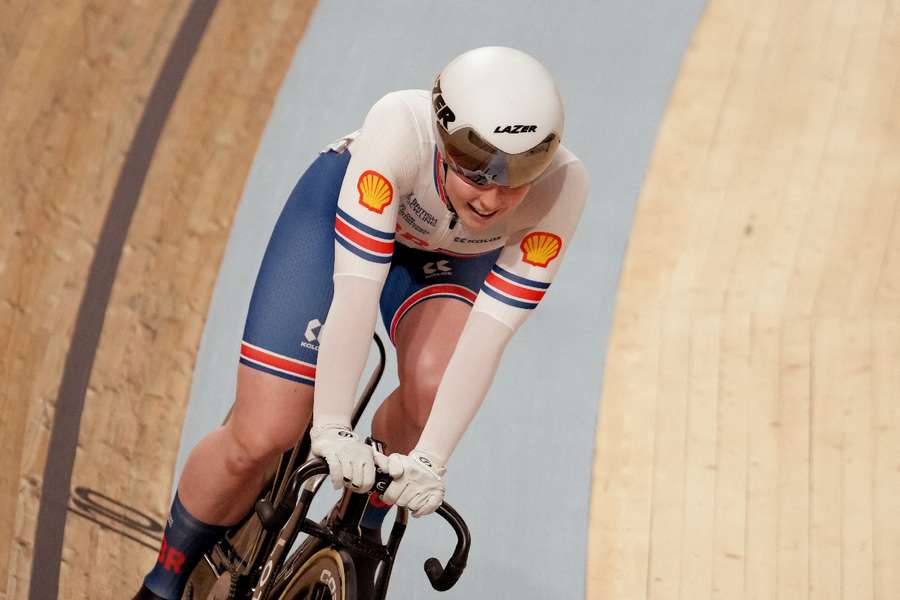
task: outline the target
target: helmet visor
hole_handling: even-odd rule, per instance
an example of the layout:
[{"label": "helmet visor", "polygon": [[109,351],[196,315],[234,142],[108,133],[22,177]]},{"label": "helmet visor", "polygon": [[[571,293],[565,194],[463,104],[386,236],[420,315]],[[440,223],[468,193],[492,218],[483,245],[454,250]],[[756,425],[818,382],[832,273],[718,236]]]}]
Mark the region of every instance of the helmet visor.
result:
[{"label": "helmet visor", "polygon": [[442,143],[445,158],[455,171],[478,186],[494,184],[506,187],[516,187],[530,183],[539,177],[550,163],[560,143],[558,134],[551,133],[535,146],[521,153],[510,154],[498,149],[484,139],[472,128],[464,127],[450,134],[441,126],[436,127]]}]

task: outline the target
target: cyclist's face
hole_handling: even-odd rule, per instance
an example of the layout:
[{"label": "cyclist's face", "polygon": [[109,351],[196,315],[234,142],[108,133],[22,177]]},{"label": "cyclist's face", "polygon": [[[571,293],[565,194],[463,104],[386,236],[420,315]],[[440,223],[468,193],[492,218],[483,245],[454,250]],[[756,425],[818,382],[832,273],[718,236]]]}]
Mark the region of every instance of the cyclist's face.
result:
[{"label": "cyclist's face", "polygon": [[482,230],[494,224],[506,214],[511,211],[523,200],[531,185],[525,185],[513,188],[494,185],[478,186],[454,172],[453,169],[447,169],[445,188],[450,201],[465,226],[475,231]]}]

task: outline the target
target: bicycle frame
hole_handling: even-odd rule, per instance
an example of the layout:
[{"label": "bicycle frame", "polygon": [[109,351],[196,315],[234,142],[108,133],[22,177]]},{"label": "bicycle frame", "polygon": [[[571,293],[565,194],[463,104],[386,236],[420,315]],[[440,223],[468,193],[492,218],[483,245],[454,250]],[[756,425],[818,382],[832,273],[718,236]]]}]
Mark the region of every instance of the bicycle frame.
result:
[{"label": "bicycle frame", "polygon": [[[323,526],[308,519],[306,515],[315,494],[329,470],[323,459],[312,459],[296,470],[288,481],[288,492],[283,500],[294,509],[278,534],[274,547],[265,564],[252,600],[268,600],[270,595],[282,591],[278,584],[283,584],[294,569],[321,546],[312,545],[306,553],[298,554],[297,564],[283,565],[285,551],[292,546],[301,531],[314,537],[320,543],[348,551],[352,555],[364,555],[382,562],[375,583],[373,600],[384,600],[394,560],[407,525],[408,509],[398,507],[397,515],[386,545],[373,544],[361,537],[359,525],[368,499],[368,493],[358,494],[346,489],[337,509]],[[465,568],[471,540],[468,530],[459,514],[445,501],[436,512],[449,523],[457,535],[457,545],[445,569],[435,557],[425,561],[425,571],[434,589],[445,592],[456,583]],[[262,518],[277,514],[280,509],[262,502],[256,507]],[[388,475],[379,472],[376,478],[375,491],[383,492],[391,480]]]},{"label": "bicycle frame", "polygon": [[[264,600],[282,591],[282,587],[295,569],[308,557],[322,547],[327,546],[346,550],[352,555],[364,555],[383,562],[375,585],[374,600],[382,600],[385,596],[392,566],[408,520],[408,510],[399,508],[387,545],[382,546],[368,541],[361,536],[359,526],[368,498],[368,493],[358,494],[346,490],[335,510],[323,526],[305,517],[313,498],[329,470],[327,465],[322,459],[314,459],[299,468],[290,479],[295,488],[302,484],[302,490],[294,503],[295,508],[278,534],[274,547],[264,567],[252,600]],[[284,554],[294,543],[301,532],[309,534],[314,541],[289,564],[284,565]],[[286,498],[289,504],[295,491],[291,491]],[[265,507],[258,507],[258,510],[266,511]]]},{"label": "bicycle frame", "polygon": [[[359,525],[368,499],[368,494],[357,494],[347,489],[330,517],[323,526],[306,518],[313,498],[329,472],[327,464],[323,459],[313,459],[296,468],[298,460],[309,453],[309,427],[301,440],[291,451],[283,455],[255,508],[221,541],[205,559],[216,580],[209,592],[209,598],[247,598],[253,590],[252,600],[265,600],[280,592],[291,572],[320,547],[327,545],[348,551],[352,555],[363,555],[381,561],[375,583],[373,600],[381,600],[385,598],[394,560],[408,522],[408,510],[399,507],[386,545],[375,544],[361,537]],[[434,589],[442,591],[452,588],[465,569],[471,538],[464,521],[450,505],[443,503],[436,512],[452,526],[457,536],[457,545],[445,569],[435,557],[425,561],[425,571]],[[379,351],[380,361],[355,406],[351,421],[355,429],[383,373],[385,365],[385,348],[379,337],[375,334],[374,339]],[[297,552],[286,565],[285,554],[293,545],[300,533],[310,534],[309,552]],[[391,480],[387,474],[378,473],[374,490],[384,492]],[[243,557],[231,541],[247,543]],[[223,575],[229,575],[225,582],[227,591],[216,586]],[[248,525],[248,521],[255,518],[258,522]]]}]

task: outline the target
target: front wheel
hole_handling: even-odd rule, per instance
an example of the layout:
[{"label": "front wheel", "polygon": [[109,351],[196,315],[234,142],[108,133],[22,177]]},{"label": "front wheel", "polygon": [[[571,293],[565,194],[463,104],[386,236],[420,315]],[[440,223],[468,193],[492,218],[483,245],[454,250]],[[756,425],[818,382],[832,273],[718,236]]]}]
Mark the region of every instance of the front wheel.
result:
[{"label": "front wheel", "polygon": [[280,594],[277,596],[278,600],[356,600],[356,574],[352,559],[346,551],[329,548],[324,548],[302,563],[294,573],[289,574]]}]

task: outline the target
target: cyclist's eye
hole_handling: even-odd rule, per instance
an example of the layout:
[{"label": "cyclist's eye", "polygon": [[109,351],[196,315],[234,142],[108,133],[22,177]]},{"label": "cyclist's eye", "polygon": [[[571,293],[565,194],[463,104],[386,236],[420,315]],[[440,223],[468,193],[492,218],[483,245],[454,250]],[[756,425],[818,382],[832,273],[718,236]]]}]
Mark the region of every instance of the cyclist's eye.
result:
[{"label": "cyclist's eye", "polygon": [[482,176],[478,175],[471,175],[463,173],[458,173],[463,180],[470,185],[481,190],[489,189],[493,185],[488,179]]}]

